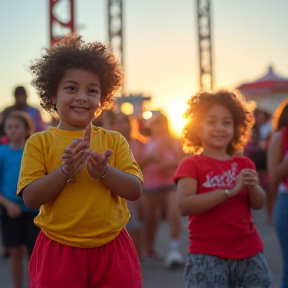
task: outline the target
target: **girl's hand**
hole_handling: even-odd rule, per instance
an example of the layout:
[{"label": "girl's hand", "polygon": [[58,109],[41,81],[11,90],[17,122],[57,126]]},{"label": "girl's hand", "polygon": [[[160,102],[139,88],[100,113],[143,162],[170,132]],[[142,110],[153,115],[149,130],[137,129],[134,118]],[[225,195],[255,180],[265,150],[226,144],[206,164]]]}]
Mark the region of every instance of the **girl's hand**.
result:
[{"label": "girl's hand", "polygon": [[75,139],[72,142],[64,151],[62,155],[62,166],[61,168],[63,172],[66,176],[70,178],[74,176],[84,167],[86,159],[90,154],[90,149],[91,125],[88,125],[85,131],[83,138]]},{"label": "girl's hand", "polygon": [[230,190],[230,194],[231,196],[235,196],[243,189],[245,184],[244,183],[244,171],[246,169],[242,169],[239,174],[237,176],[235,180],[235,186]]},{"label": "girl's hand", "polygon": [[20,216],[22,213],[21,209],[19,205],[11,201],[9,201],[5,208],[6,208],[8,216],[13,219],[20,217]]},{"label": "girl's hand", "polygon": [[102,176],[105,175],[109,168],[109,164],[108,161],[112,154],[112,151],[107,149],[103,155],[97,152],[92,152],[88,158],[87,157],[86,163],[87,169],[91,177],[96,180],[101,179]]},{"label": "girl's hand", "polygon": [[250,188],[256,187],[259,183],[258,175],[256,171],[252,169],[244,169],[241,171],[244,171],[244,182],[245,186],[249,187]]}]

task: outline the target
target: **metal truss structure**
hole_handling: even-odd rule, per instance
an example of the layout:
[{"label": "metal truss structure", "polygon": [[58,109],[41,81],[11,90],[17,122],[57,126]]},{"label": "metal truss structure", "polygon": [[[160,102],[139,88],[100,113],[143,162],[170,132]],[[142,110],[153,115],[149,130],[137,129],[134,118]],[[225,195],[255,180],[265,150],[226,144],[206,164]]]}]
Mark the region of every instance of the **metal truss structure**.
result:
[{"label": "metal truss structure", "polygon": [[123,47],[123,4],[122,0],[108,0],[108,26],[109,42],[111,46],[111,48],[114,54],[118,57],[121,62],[121,63],[123,67],[124,62]]},{"label": "metal truss structure", "polygon": [[60,4],[65,2],[64,1],[66,0],[49,0],[49,21],[50,47],[51,47],[67,34],[73,34],[75,33],[74,12],[74,0],[67,0],[65,4],[68,3],[69,7],[69,14],[68,18],[69,18],[67,22],[63,22],[58,16],[55,12],[55,7]]},{"label": "metal truss structure", "polygon": [[211,29],[211,18],[210,14],[211,10],[210,0],[197,0],[198,30],[199,57],[200,79],[200,88],[203,90],[213,90],[213,79],[212,52]]}]

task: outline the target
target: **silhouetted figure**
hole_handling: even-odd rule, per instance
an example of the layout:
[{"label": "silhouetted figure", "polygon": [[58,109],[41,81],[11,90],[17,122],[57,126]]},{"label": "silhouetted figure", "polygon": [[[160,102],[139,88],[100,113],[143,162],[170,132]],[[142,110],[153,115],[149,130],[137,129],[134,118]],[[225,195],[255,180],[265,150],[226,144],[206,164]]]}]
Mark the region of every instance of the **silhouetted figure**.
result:
[{"label": "silhouetted figure", "polygon": [[0,136],[4,136],[5,134],[4,128],[5,122],[9,114],[14,111],[20,111],[25,112],[29,115],[33,122],[34,127],[34,131],[37,132],[42,131],[46,129],[46,126],[42,119],[40,112],[36,108],[32,107],[27,104],[27,94],[25,88],[22,86],[17,86],[14,93],[15,99],[15,104],[11,106],[8,107],[2,111],[0,127]]}]

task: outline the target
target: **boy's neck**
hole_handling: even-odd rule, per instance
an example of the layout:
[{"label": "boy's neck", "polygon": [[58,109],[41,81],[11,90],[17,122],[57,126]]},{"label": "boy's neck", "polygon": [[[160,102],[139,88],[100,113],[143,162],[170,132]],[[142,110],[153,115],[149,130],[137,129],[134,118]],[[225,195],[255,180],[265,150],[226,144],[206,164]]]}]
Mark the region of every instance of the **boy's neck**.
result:
[{"label": "boy's neck", "polygon": [[24,140],[14,141],[9,143],[9,145],[11,149],[15,149],[16,150],[21,149],[25,146],[26,140],[26,139]]}]

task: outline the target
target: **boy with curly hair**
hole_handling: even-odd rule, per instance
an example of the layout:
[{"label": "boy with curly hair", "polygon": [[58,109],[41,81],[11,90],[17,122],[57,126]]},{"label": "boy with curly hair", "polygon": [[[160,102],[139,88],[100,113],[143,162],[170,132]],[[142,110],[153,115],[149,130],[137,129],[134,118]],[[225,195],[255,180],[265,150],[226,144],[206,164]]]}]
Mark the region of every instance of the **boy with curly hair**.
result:
[{"label": "boy with curly hair", "polygon": [[227,90],[221,90],[214,92],[200,92],[189,99],[186,115],[188,121],[184,130],[184,138],[187,145],[194,149],[198,154],[188,157],[180,164],[174,176],[174,180],[177,185],[177,197],[178,207],[182,215],[189,216],[189,253],[187,259],[185,273],[185,288],[208,287],[219,287],[228,288],[237,287],[270,288],[272,279],[263,252],[263,244],[253,223],[250,209],[261,209],[265,201],[265,193],[259,185],[258,178],[254,163],[250,159],[240,156],[235,156],[236,151],[240,151],[247,142],[254,119],[248,105],[241,96]]},{"label": "boy with curly hair", "polygon": [[142,186],[142,175],[125,139],[118,133],[90,125],[94,115],[110,105],[114,94],[122,82],[122,72],[114,56],[105,45],[98,42],[86,43],[78,36],[70,36],[63,39],[49,50],[38,60],[30,66],[34,78],[33,83],[39,95],[42,107],[49,111],[56,111],[60,118],[59,125],[34,135],[29,139],[25,147],[18,186],[18,195],[22,195],[26,205],[32,209],[40,207],[40,213],[35,219],[35,224],[41,228],[29,265],[30,288],[48,288],[129,287],[142,287],[142,281],[140,265],[131,239],[124,228],[129,218],[126,199],[133,201],[140,197]]}]

